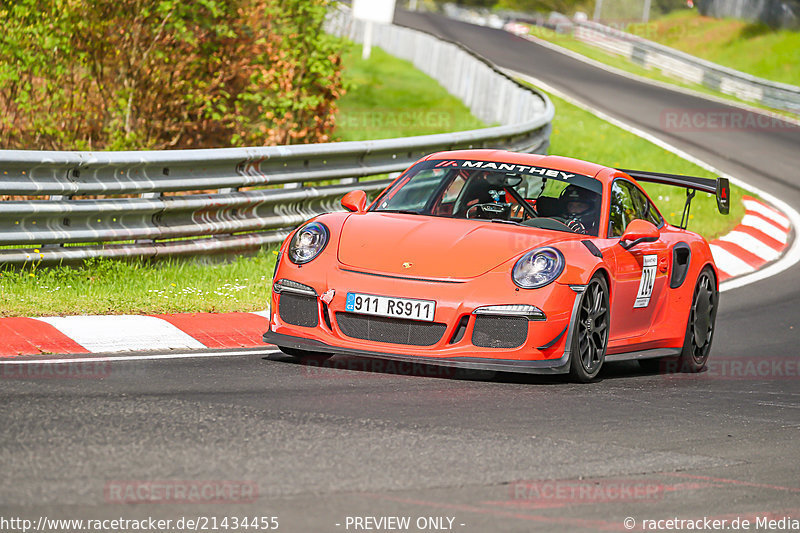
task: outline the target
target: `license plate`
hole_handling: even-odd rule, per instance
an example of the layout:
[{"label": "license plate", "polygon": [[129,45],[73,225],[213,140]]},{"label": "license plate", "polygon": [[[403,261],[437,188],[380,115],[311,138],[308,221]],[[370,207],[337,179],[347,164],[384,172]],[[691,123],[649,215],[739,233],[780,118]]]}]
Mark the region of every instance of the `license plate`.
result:
[{"label": "license plate", "polygon": [[346,311],[350,312],[380,316],[410,319],[424,321],[433,321],[436,303],[435,301],[381,296],[348,292],[346,300]]}]

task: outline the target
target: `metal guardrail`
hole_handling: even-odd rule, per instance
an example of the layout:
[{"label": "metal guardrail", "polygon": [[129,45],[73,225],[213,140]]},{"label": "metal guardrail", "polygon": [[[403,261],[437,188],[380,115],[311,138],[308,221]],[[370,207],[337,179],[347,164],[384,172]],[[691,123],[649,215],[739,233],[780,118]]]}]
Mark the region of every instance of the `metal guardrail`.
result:
[{"label": "metal guardrail", "polygon": [[[250,251],[283,240],[293,227],[316,214],[339,209],[338,199],[347,192],[359,188],[375,194],[387,186],[390,180],[357,180],[399,171],[428,153],[450,149],[495,148],[544,153],[548,147],[554,108],[545,95],[515,82],[486,61],[457,45],[414,30],[392,26],[376,30],[376,45],[397,56],[407,58],[467,104],[482,121],[501,125],[477,130],[405,138],[355,142],[269,147],[163,151],[107,152],[0,151],[0,195],[18,195],[31,199],[0,202],[0,264],[49,263],[76,261],[96,257],[158,257]],[[359,40],[363,30],[343,11],[331,17],[328,30]],[[339,183],[315,185],[322,181]]]},{"label": "metal guardrail", "polygon": [[800,114],[800,87],[766,80],[713,63],[665,46],[613,28],[592,21],[573,21],[575,38],[595,47],[627,58],[633,62],[648,68],[654,67],[662,71],[666,75],[705,86],[723,93],[732,95],[746,101],[758,102],[767,106]]}]

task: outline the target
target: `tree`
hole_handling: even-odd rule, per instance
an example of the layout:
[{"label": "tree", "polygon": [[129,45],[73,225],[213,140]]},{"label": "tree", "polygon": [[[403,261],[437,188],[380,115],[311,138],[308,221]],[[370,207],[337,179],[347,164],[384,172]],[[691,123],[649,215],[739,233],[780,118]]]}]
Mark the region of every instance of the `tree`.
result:
[{"label": "tree", "polygon": [[329,0],[50,0],[0,1],[0,19],[4,20],[4,31],[0,36],[0,145],[4,148],[53,149],[151,149],[300,143],[329,140],[332,131],[336,99],[342,94],[338,41],[321,30]]}]

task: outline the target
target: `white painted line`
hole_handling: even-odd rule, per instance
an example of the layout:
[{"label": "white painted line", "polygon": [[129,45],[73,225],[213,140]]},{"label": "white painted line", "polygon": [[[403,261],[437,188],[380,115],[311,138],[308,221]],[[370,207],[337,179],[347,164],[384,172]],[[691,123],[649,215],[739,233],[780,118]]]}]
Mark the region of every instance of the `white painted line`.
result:
[{"label": "white painted line", "polygon": [[718,240],[732,243],[737,245],[754,254],[768,262],[770,262],[780,257],[781,253],[749,234],[739,231],[734,230],[726,235],[719,238]]},{"label": "white painted line", "polygon": [[[718,175],[728,178],[730,182],[757,195],[774,206],[790,219],[791,225],[795,228],[800,228],[800,213],[784,201],[771,194],[726,173],[651,134],[624,122],[614,118],[593,107],[586,104],[531,76],[507,69],[507,74],[533,84],[598,117],[631,133],[647,140],[678,156]],[[800,262],[800,238],[795,238],[791,246],[779,260],[767,267],[734,279],[727,280],[720,284],[720,291],[732,290],[770,277],[778,274]]]},{"label": "white painted line", "polygon": [[250,314],[254,314],[268,319],[270,318],[270,308],[268,307],[267,309],[259,311],[250,312]]},{"label": "white painted line", "polygon": [[752,200],[743,200],[744,205],[746,210],[758,213],[768,218],[776,223],[787,231],[790,229],[790,223],[789,219],[782,215],[782,214],[758,201]]},{"label": "white painted line", "polygon": [[269,345],[265,345],[264,351],[258,350],[226,352],[196,352],[161,354],[143,354],[127,356],[100,356],[74,357],[59,359],[26,359],[22,360],[6,359],[0,359],[0,365],[20,365],[31,364],[35,365],[48,364],[67,364],[85,361],[98,362],[109,362],[128,361],[151,360],[221,357],[227,357],[247,355],[265,355],[277,353],[283,353],[278,350],[269,347]]},{"label": "white painted line", "polygon": [[754,268],[744,261],[726,250],[714,244],[710,244],[711,251],[715,262],[720,269],[731,276],[737,276],[749,273],[755,270]]},{"label": "white painted line", "polygon": [[192,337],[166,321],[156,317],[129,315],[109,316],[90,316],[46,317],[37,319],[51,325],[91,352],[115,352],[145,350],[195,349],[208,348]]},{"label": "white painted line", "polygon": [[773,224],[755,215],[745,214],[741,222],[741,225],[750,226],[759,230],[782,243],[782,244],[786,244],[788,237],[788,233],[784,230],[779,228]]}]

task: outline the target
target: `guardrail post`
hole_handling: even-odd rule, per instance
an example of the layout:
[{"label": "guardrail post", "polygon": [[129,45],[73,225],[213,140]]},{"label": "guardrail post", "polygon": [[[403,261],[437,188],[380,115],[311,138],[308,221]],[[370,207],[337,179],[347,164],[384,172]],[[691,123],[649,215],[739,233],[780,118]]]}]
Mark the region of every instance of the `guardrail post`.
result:
[{"label": "guardrail post", "polygon": [[[140,198],[145,199],[159,199],[163,198],[163,192],[148,192],[140,194]],[[134,242],[138,245],[144,244],[145,245],[153,244],[155,241],[155,239],[136,239]],[[155,214],[152,221],[154,226],[159,226],[159,218],[160,214]],[[168,171],[164,174],[167,175]]]}]

